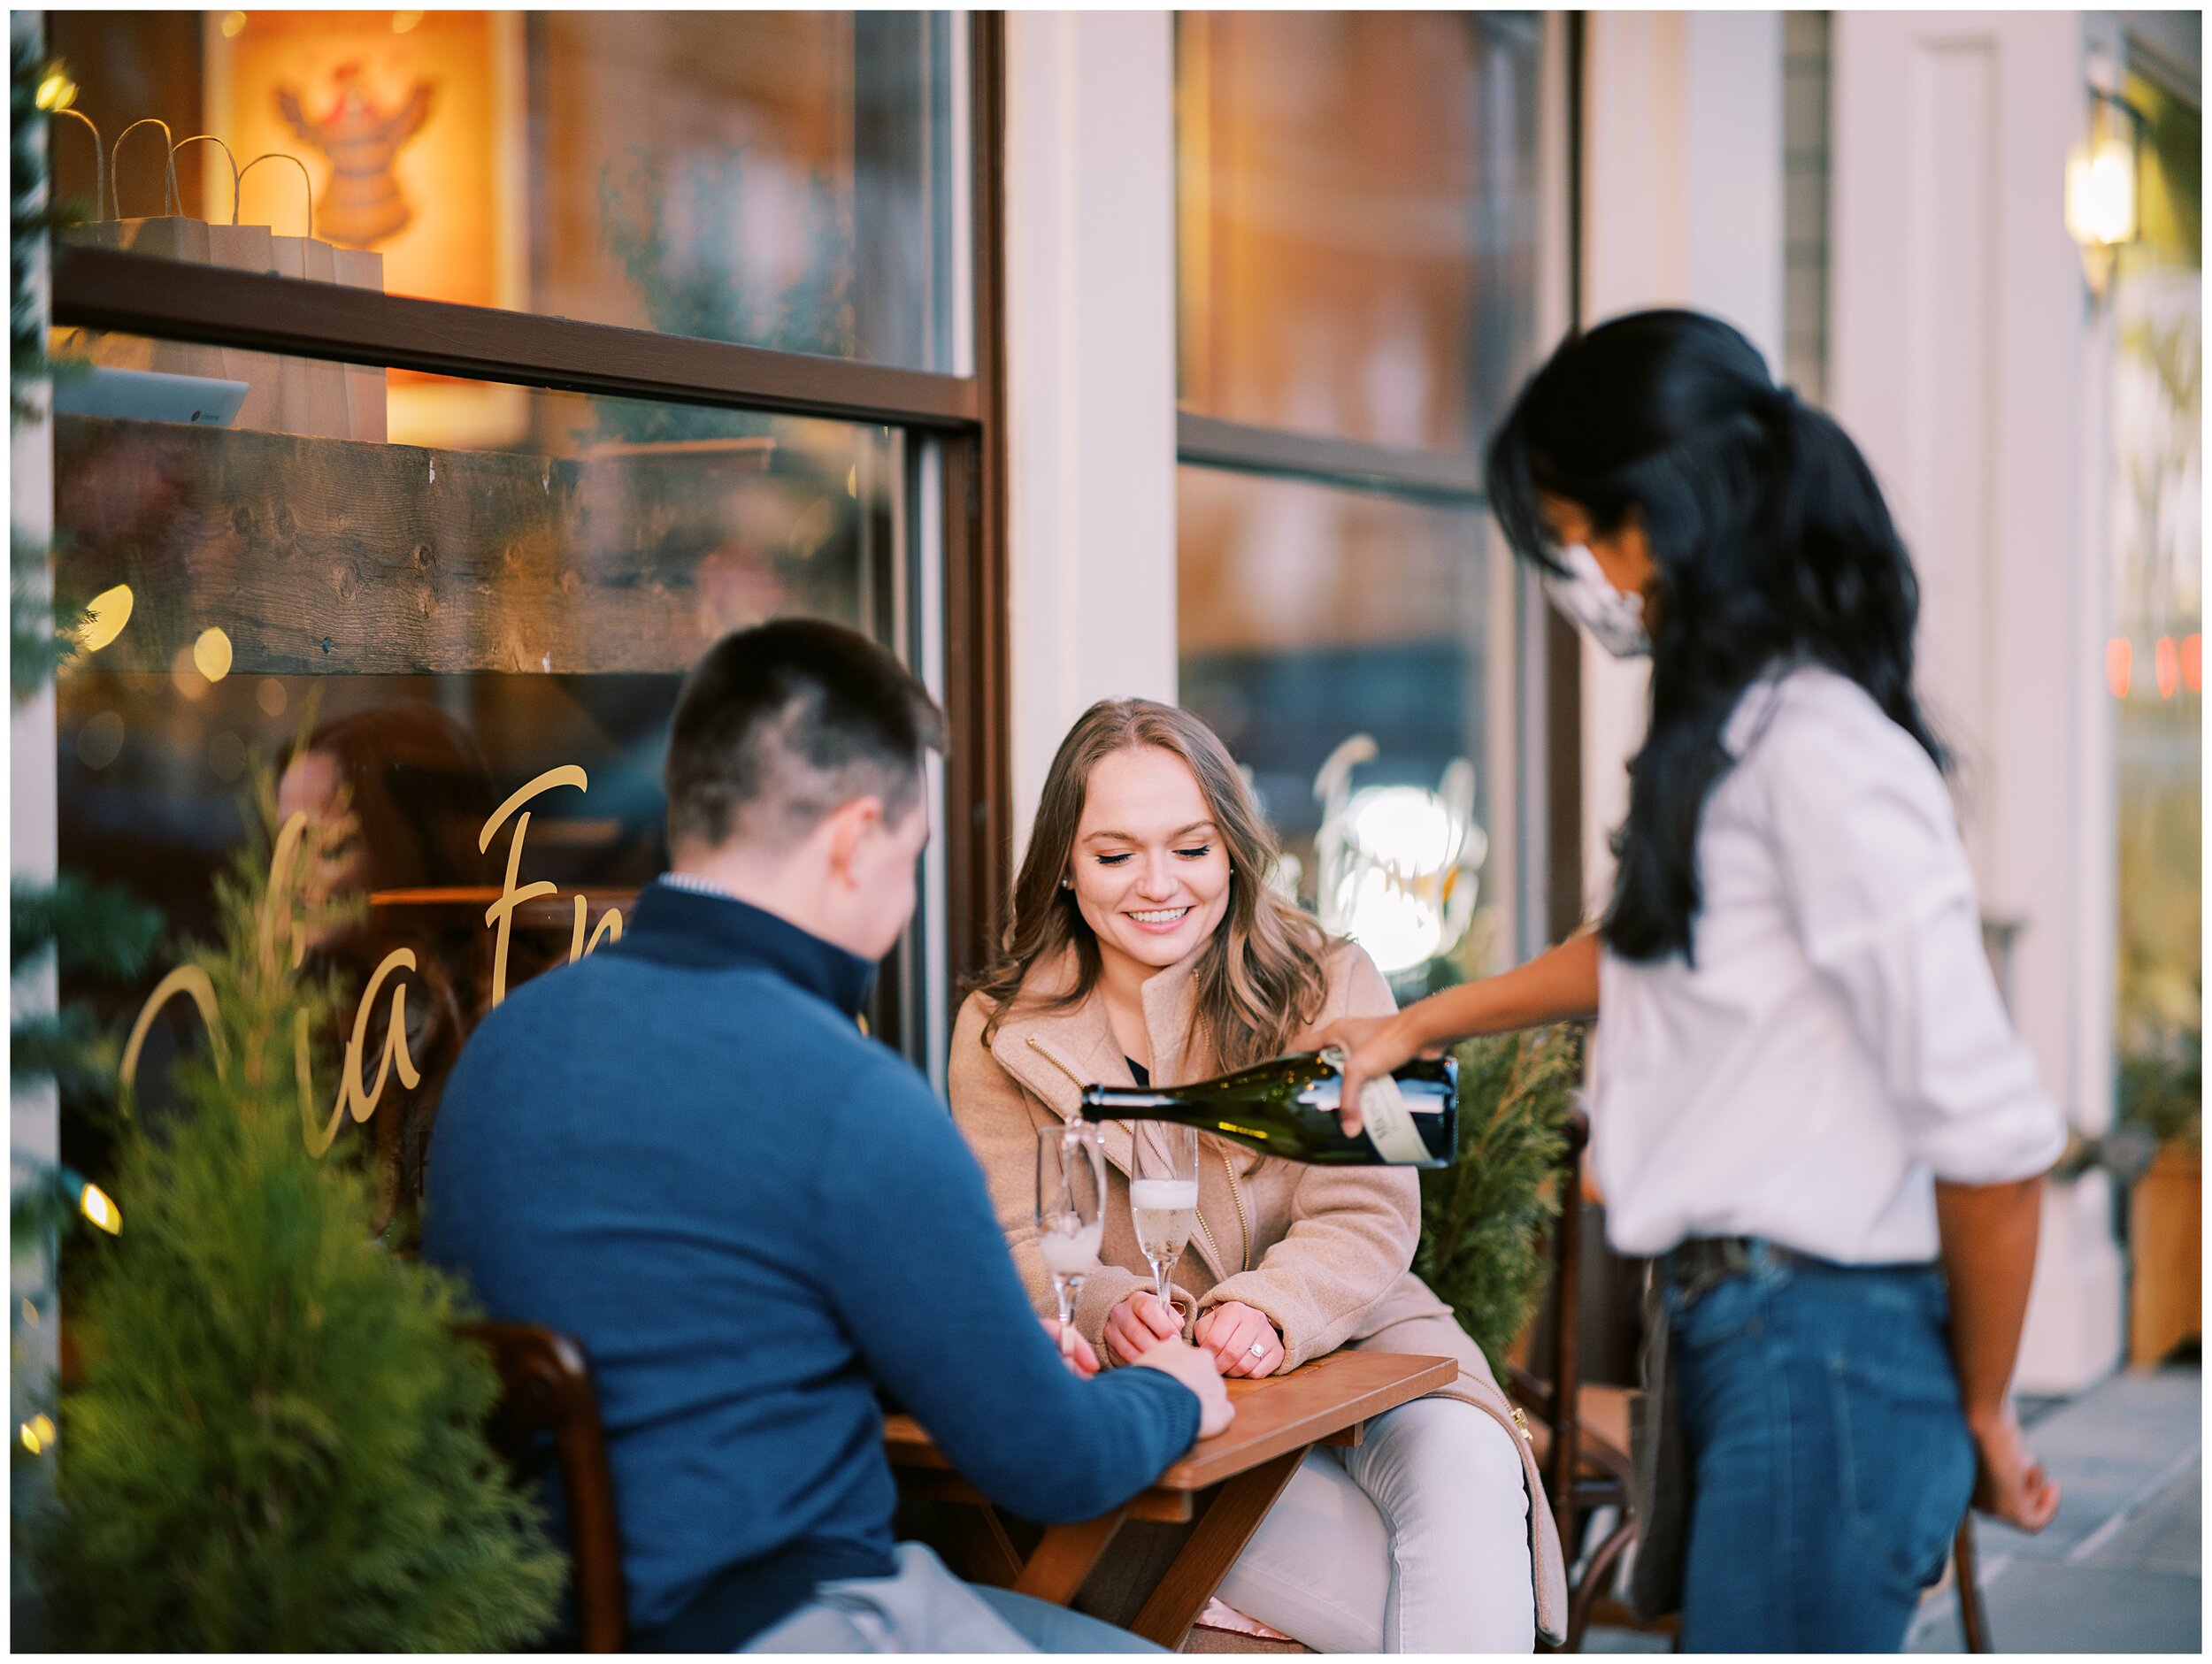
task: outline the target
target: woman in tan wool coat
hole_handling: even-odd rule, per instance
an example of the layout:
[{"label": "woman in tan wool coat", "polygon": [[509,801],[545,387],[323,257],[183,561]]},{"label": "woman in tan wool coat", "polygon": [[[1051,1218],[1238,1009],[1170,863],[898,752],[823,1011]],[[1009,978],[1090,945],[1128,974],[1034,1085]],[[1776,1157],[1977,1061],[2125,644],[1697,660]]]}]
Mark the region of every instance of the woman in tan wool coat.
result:
[{"label": "woman in tan wool coat", "polygon": [[[1417,1183],[1408,1170],[1306,1167],[1201,1133],[1199,1226],[1175,1274],[1176,1312],[1155,1299],[1128,1214],[1132,1129],[1117,1122],[1101,1130],[1110,1175],[1101,1269],[1084,1282],[1076,1325],[1109,1367],[1132,1360],[1156,1339],[1185,1332],[1231,1377],[1263,1377],[1347,1346],[1457,1359],[1455,1384],[1375,1420],[1360,1447],[1312,1453],[1219,1590],[1230,1606],[1324,1652],[1525,1650],[1563,1628],[1564,1583],[1557,1537],[1525,1441],[1485,1361],[1443,1303],[1409,1269],[1420,1228]],[[1033,1223],[1037,1130],[1077,1115],[1085,1084],[1186,1083],[1292,1050],[1327,1021],[1394,1010],[1388,987],[1361,948],[1326,939],[1309,917],[1266,887],[1274,840],[1225,748],[1201,721],[1173,707],[1133,699],[1094,705],[1064,740],[1048,778],[1017,890],[1007,955],[964,1002],[952,1043],[949,1084],[952,1111],[985,1169],[1016,1260],[1041,1313],[1056,1309]]]}]

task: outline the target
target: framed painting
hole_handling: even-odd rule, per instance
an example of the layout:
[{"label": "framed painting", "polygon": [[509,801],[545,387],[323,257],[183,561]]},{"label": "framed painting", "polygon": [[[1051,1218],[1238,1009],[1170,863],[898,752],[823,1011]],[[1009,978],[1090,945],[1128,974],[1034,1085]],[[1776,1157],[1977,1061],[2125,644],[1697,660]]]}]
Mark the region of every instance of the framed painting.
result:
[{"label": "framed painting", "polygon": [[[520,13],[492,12],[210,12],[204,15],[205,129],[228,142],[242,169],[265,155],[296,157],[301,168],[280,161],[250,168],[239,194],[239,219],[289,234],[303,227],[311,202],[313,236],[381,255],[387,292],[479,306],[528,308],[524,20]],[[522,436],[526,404],[508,388],[454,385],[403,371],[389,373],[390,439],[403,443],[481,446]],[[219,217],[229,197],[228,163],[214,145],[200,146],[210,218]]]}]

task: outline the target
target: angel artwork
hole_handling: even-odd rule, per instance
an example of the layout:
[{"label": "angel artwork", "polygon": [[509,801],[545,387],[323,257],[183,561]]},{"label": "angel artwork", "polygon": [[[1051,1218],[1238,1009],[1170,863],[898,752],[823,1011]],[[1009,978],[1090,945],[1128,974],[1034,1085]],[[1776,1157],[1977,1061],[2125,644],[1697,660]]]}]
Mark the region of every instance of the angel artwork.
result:
[{"label": "angel artwork", "polygon": [[345,63],[332,71],[337,94],[325,114],[309,117],[296,87],[281,84],[273,90],[278,111],[297,138],[323,153],[331,166],[330,180],[317,209],[316,229],[334,243],[368,249],[397,235],[413,219],[392,165],[404,146],[422,130],[431,113],[434,86],[419,81],[404,102],[390,111],[379,107],[363,82],[359,64]]}]

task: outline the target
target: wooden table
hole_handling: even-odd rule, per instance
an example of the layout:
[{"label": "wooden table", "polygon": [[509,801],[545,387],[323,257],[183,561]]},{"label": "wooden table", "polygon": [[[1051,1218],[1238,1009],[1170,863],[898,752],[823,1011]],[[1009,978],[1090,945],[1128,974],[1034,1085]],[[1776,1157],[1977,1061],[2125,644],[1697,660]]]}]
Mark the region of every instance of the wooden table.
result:
[{"label": "wooden table", "polygon": [[[1164,1647],[1177,1648],[1309,1451],[1317,1444],[1356,1445],[1365,1421],[1448,1384],[1456,1376],[1456,1363],[1440,1357],[1346,1351],[1328,1355],[1279,1377],[1225,1384],[1238,1413],[1225,1432],[1201,1441],[1130,1502],[1093,1520],[1044,1528],[1025,1555],[990,1501],[961,1478],[918,1424],[903,1414],[886,1418],[885,1444],[904,1496],[945,1504],[955,1569],[970,1578],[1066,1606],[1088,1585],[1102,1614]],[[1164,1527],[1164,1530],[1124,1532],[1130,1522]]]}]

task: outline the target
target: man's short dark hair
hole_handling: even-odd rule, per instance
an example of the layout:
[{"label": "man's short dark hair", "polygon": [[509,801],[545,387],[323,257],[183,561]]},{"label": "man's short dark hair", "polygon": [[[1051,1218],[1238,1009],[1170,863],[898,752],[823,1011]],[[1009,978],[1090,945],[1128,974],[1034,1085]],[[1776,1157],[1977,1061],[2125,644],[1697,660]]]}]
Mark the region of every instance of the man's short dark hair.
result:
[{"label": "man's short dark hair", "polygon": [[664,772],[671,847],[694,841],[717,847],[736,839],[780,849],[800,841],[831,811],[862,796],[880,797],[887,820],[901,821],[921,794],[924,753],[944,746],[944,717],[926,690],[892,655],[856,632],[819,621],[789,618],[733,633],[710,648],[689,674],[677,702]]}]

